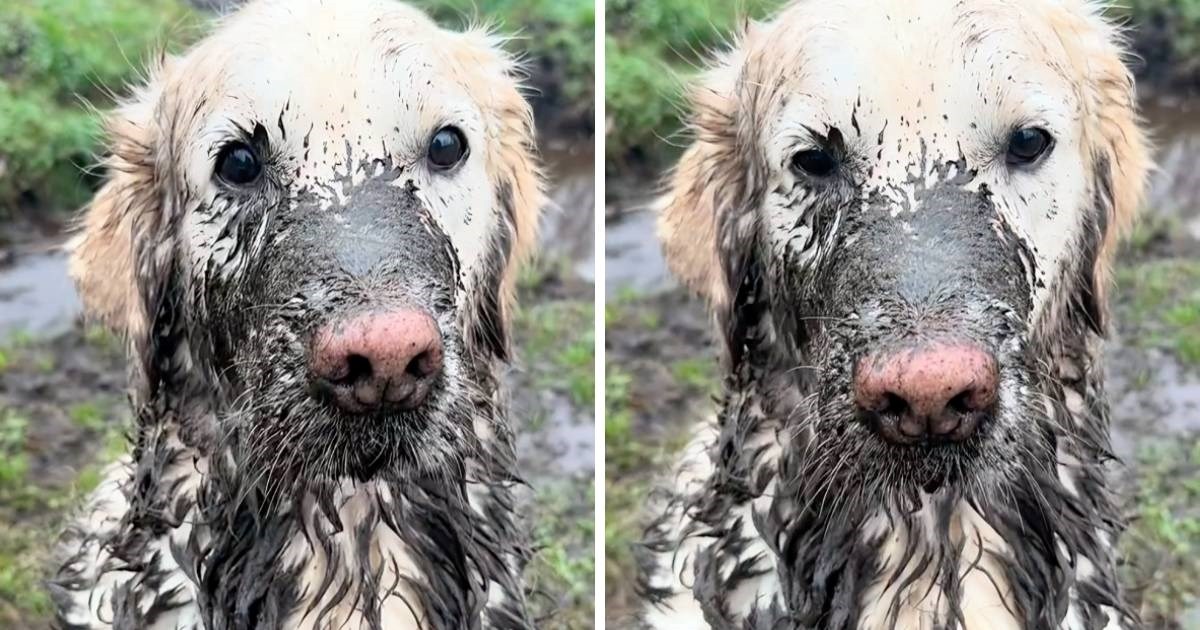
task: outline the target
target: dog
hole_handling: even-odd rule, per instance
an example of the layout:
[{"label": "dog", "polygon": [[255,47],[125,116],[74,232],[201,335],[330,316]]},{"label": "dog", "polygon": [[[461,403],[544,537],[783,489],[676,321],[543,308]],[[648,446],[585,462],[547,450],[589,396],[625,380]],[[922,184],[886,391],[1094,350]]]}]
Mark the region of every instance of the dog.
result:
[{"label": "dog", "polygon": [[1100,359],[1111,265],[1117,240],[1134,219],[1150,164],[1120,30],[1087,0],[963,0],[952,2],[893,0],[804,0],[790,3],[768,22],[749,23],[690,91],[692,140],[669,179],[658,227],[668,265],[683,283],[704,297],[716,322],[725,378],[716,421],[698,427],[650,521],[642,561],[640,625],[652,628],[934,629],[1127,629],[1139,624],[1118,583],[1115,545],[1124,527],[1104,475],[1111,453]]},{"label": "dog", "polygon": [[446,31],[416,9],[390,0],[258,0],[219,22],[214,31],[181,56],[161,56],[145,83],[107,119],[107,179],[82,216],[69,267],[87,309],[127,337],[131,353],[132,455],[113,467],[62,540],[62,563],[49,583],[61,628],[532,628],[521,575],[532,549],[514,513],[513,486],[519,482],[498,371],[509,356],[509,327],[516,270],[532,246],[543,197],[531,111],[522,94],[520,66],[486,30]]}]

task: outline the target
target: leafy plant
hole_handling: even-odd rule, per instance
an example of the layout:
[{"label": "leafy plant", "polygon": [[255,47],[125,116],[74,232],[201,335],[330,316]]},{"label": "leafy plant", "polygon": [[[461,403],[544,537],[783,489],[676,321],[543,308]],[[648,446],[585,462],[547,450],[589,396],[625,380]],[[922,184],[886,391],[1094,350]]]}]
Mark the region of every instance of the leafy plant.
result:
[{"label": "leafy plant", "polygon": [[87,198],[90,182],[83,169],[93,163],[99,136],[99,115],[82,102],[86,101],[102,108],[110,104],[109,90],[119,91],[136,76],[136,71],[169,32],[192,13],[181,0],[9,0],[0,14],[0,217],[13,214],[22,201],[55,210],[71,210]]}]

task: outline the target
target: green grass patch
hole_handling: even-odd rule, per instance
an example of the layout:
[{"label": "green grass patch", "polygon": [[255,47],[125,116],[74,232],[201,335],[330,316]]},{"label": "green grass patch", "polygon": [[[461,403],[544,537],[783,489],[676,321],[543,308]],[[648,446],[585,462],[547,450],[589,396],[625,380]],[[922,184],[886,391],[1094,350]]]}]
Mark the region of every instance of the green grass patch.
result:
[{"label": "green grass patch", "polygon": [[569,392],[574,402],[580,405],[590,405],[594,399],[594,307],[589,301],[556,301],[537,304],[519,310],[515,318],[516,346],[527,362],[537,384],[560,388]]},{"label": "green grass patch", "polygon": [[536,507],[538,514],[535,537],[538,552],[529,571],[530,585],[535,593],[558,594],[560,601],[552,602],[554,628],[588,628],[594,615],[595,598],[593,594],[595,559],[591,549],[594,532],[593,506],[594,486],[591,479],[574,479],[544,485],[539,488]]},{"label": "green grass patch", "polygon": [[0,530],[0,620],[15,623],[23,618],[48,616],[51,608],[48,595],[41,585],[41,580],[44,558],[44,550],[49,544],[49,534],[36,532],[26,529],[6,527]]},{"label": "green grass patch", "polygon": [[111,104],[106,89],[120,91],[137,76],[137,72],[153,50],[193,14],[181,0],[17,0],[8,2],[0,16],[0,218],[14,213],[19,202],[32,202],[53,210],[71,210],[88,198],[89,184],[80,169],[92,165],[99,141],[99,119],[95,112],[83,106],[83,99],[103,108]]},{"label": "green grass patch", "polygon": [[684,387],[703,392],[715,393],[717,385],[715,374],[716,367],[712,359],[707,356],[677,360],[672,366],[672,372],[677,382]]},{"label": "green grass patch", "polygon": [[1200,365],[1200,261],[1183,259],[1160,259],[1125,264],[1117,270],[1117,283],[1119,291],[1118,311],[1123,324],[1132,328],[1131,341],[1143,347],[1157,347],[1170,352],[1189,365]]},{"label": "green grass patch", "polygon": [[102,430],[104,426],[104,410],[98,402],[94,401],[90,401],[73,405],[68,411],[68,415],[73,423],[82,429],[96,431]]},{"label": "green grass patch", "polygon": [[617,365],[611,363],[606,366],[605,391],[605,427],[606,469],[610,474],[621,475],[635,470],[649,458],[644,445],[633,437],[633,413],[629,403],[629,391],[633,376]]},{"label": "green grass patch", "polygon": [[710,50],[726,41],[742,19],[748,17],[761,18],[783,4],[782,0],[658,0],[654,2],[635,0],[606,0],[606,20],[609,33],[605,40],[606,64],[605,102],[609,125],[605,152],[609,162],[618,165],[643,159],[662,161],[674,154],[671,140],[681,128],[680,117],[685,84],[696,74],[696,68]]},{"label": "green grass patch", "polygon": [[29,465],[25,451],[26,435],[29,424],[28,418],[14,410],[8,409],[0,409],[0,497],[10,497],[24,488]]},{"label": "green grass patch", "polygon": [[1200,438],[1194,437],[1144,446],[1137,458],[1138,485],[1135,500],[1136,517],[1122,540],[1122,552],[1129,562],[1123,569],[1125,582],[1140,601],[1143,620],[1151,624],[1177,621],[1184,612],[1200,604]]}]

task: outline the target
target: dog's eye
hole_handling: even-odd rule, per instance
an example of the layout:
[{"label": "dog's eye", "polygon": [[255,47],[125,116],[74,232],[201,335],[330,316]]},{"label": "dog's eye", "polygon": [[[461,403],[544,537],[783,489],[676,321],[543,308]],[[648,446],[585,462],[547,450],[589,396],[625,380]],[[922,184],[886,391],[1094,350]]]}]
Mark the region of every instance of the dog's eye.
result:
[{"label": "dog's eye", "polygon": [[461,162],[467,153],[467,143],[462,131],[452,126],[447,126],[439,130],[431,139],[428,151],[428,159],[435,168],[442,170],[451,168]]},{"label": "dog's eye", "polygon": [[1024,165],[1033,163],[1046,154],[1053,144],[1053,139],[1048,132],[1043,129],[1034,127],[1026,127],[1013,132],[1009,139],[1006,160],[1009,165]]},{"label": "dog's eye", "polygon": [[218,155],[216,165],[216,172],[221,179],[230,184],[240,186],[250,184],[257,180],[262,171],[262,165],[257,154],[250,146],[242,142],[231,142],[223,147]]},{"label": "dog's eye", "polygon": [[838,161],[829,151],[821,149],[811,149],[797,152],[792,158],[793,166],[814,177],[826,177],[833,173],[838,167]]}]

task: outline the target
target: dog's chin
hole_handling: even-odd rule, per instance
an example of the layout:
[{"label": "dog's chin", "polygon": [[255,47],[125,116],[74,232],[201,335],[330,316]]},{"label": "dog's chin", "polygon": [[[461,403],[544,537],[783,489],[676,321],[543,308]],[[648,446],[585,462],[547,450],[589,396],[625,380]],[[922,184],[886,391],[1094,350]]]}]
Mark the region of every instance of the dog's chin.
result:
[{"label": "dog's chin", "polygon": [[817,457],[840,468],[849,487],[858,487],[879,492],[888,497],[917,497],[921,494],[952,493],[966,493],[980,487],[980,483],[990,477],[997,459],[996,438],[990,431],[978,433],[960,442],[929,442],[906,444],[896,444],[870,428],[861,425],[825,440],[819,439],[819,450],[840,454],[835,457]]},{"label": "dog's chin", "polygon": [[[329,468],[333,476],[349,477],[362,482],[376,480],[392,481],[443,474],[448,470],[456,446],[447,421],[429,414],[405,412],[392,414],[385,413],[372,418],[361,418],[356,422],[345,423],[343,419],[336,420],[336,430],[342,434],[337,441],[339,452],[333,454],[332,460],[342,463]],[[363,424],[375,425],[366,428]]]},{"label": "dog's chin", "polygon": [[[348,414],[329,409],[323,409],[307,417],[304,430],[293,435],[293,442],[288,449],[292,456],[278,459],[292,462],[284,465],[301,485],[310,484],[320,486],[349,479],[359,482],[378,481],[396,482],[414,478],[441,475],[455,468],[452,464],[456,454],[464,449],[460,432],[455,430],[452,421],[439,412],[424,408],[410,411],[381,411],[368,414]],[[263,452],[260,445],[260,458],[268,462],[275,461],[272,452]]]}]

